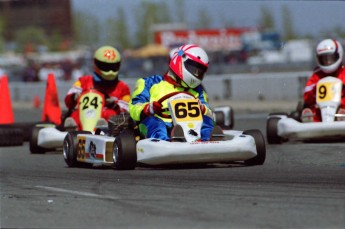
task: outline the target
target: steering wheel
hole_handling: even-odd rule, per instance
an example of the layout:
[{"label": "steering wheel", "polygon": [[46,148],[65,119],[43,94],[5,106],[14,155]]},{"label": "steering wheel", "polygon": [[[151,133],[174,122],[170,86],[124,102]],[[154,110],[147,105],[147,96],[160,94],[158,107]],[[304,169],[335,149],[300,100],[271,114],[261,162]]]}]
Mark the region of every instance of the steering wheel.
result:
[{"label": "steering wheel", "polygon": [[[174,96],[174,95],[181,94],[186,94],[192,96],[194,99],[195,97],[195,96],[189,92],[185,92],[184,91],[180,92],[175,92],[169,93],[162,97],[157,101],[161,106],[163,102],[168,99]],[[166,109],[162,109],[159,113],[156,114],[159,116],[165,118],[171,118],[171,115],[169,114],[164,114],[163,112],[167,111],[167,107]]]}]

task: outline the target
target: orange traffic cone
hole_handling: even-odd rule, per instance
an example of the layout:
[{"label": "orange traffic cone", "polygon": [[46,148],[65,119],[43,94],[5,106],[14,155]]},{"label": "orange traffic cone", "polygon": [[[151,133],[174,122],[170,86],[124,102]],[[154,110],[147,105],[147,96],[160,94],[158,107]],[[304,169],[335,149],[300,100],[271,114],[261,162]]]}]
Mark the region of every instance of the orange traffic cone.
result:
[{"label": "orange traffic cone", "polygon": [[40,107],[40,102],[41,104],[40,97],[37,95],[35,95],[33,101],[33,107],[37,109]]},{"label": "orange traffic cone", "polygon": [[9,88],[8,85],[8,80],[6,75],[4,75],[4,76],[0,78],[0,124],[10,124],[14,123],[14,115],[13,113],[11,101]]},{"label": "orange traffic cone", "polygon": [[48,121],[55,123],[56,125],[60,125],[61,123],[61,112],[57,90],[55,82],[54,74],[50,73],[48,77],[45,96],[44,103],[42,119],[42,121]]}]

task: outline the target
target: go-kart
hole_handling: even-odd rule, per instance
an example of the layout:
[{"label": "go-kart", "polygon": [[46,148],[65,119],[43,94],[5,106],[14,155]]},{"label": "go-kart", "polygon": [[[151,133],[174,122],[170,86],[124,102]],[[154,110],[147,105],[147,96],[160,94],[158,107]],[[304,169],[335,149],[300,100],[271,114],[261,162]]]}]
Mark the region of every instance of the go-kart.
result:
[{"label": "go-kart", "polygon": [[[63,153],[66,164],[70,167],[78,167],[85,163],[90,165],[93,164],[111,165],[120,170],[127,169],[134,169],[138,165],[152,166],[159,165],[189,164],[196,163],[226,163],[236,161],[242,161],[246,165],[262,165],[266,157],[266,150],[264,138],[259,130],[249,130],[245,131],[225,130],[221,133],[213,133],[210,141],[200,141],[203,120],[198,101],[190,93],[182,92],[168,94],[157,102],[162,103],[167,100],[170,116],[166,114],[157,114],[166,118],[171,118],[174,126],[179,128],[183,132],[178,136],[172,136],[171,141],[161,140],[153,138],[146,138],[141,134],[137,125],[129,125],[131,119],[122,115],[116,116],[117,120],[109,120],[109,126],[108,130],[102,131],[95,131],[100,134],[94,134],[82,132],[69,132],[64,140]],[[121,126],[121,121],[128,128]]]},{"label": "go-kart", "polygon": [[344,140],[345,134],[345,123],[344,114],[337,114],[338,109],[341,102],[341,97],[343,85],[340,79],[329,76],[318,81],[316,93],[316,101],[321,113],[322,122],[301,122],[301,119],[289,115],[285,113],[271,113],[267,118],[266,126],[267,142],[270,144],[280,144],[292,140],[298,140],[306,142],[311,141],[321,142],[340,139],[340,140]]},{"label": "go-kart", "polygon": [[[30,140],[30,152],[33,154],[42,154],[49,151],[54,151],[57,149],[62,148],[64,139],[66,135],[69,130],[62,126],[57,126],[52,123],[41,123],[36,125],[32,128],[32,132]],[[97,121],[100,119],[102,110],[104,106],[105,99],[103,94],[96,90],[92,89],[83,92],[78,99],[77,108],[79,111],[80,126],[79,129],[85,131],[94,131]]]}]

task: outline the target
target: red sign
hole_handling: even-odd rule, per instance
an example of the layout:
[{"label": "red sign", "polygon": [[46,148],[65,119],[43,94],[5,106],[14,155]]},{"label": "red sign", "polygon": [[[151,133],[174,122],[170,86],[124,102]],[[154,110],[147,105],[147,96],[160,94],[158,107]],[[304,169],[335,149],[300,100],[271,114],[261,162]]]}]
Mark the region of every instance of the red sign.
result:
[{"label": "red sign", "polygon": [[180,30],[162,31],[158,31],[154,33],[155,39],[155,43],[160,44],[166,47],[173,47],[184,44],[196,44],[202,47],[206,50],[214,51],[221,50],[225,50],[229,51],[240,50],[242,47],[241,36],[245,33],[256,33],[259,31],[255,28],[233,28],[231,29],[214,29],[192,30]]}]

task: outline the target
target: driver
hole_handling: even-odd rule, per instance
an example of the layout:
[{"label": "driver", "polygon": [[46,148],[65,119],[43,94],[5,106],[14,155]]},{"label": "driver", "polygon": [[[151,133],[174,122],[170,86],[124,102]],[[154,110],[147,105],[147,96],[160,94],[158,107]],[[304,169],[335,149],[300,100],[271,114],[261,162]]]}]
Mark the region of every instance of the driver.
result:
[{"label": "driver", "polygon": [[75,108],[79,97],[82,92],[91,89],[95,89],[104,94],[106,101],[101,116],[102,118],[98,121],[97,125],[106,125],[108,120],[111,116],[123,113],[128,112],[128,103],[130,99],[130,90],[127,84],[120,80],[118,77],[121,61],[121,55],[116,48],[109,46],[102,46],[95,51],[94,56],[93,71],[92,75],[83,76],[78,79],[69,90],[65,98],[65,103],[68,109],[72,110],[71,116],[64,121],[64,126],[68,128],[80,127],[79,112],[77,109],[73,110]]},{"label": "driver", "polygon": [[[337,40],[333,39],[325,39],[318,44],[316,48],[316,56],[317,66],[314,70],[312,76],[307,80],[304,92],[304,105],[305,107],[302,112],[301,118],[302,122],[321,122],[321,117],[320,110],[316,104],[316,86],[319,80],[324,77],[329,76],[336,77],[343,81],[343,86],[345,83],[345,69],[343,63],[343,47]],[[341,104],[338,113],[345,114],[345,96],[343,90]]]},{"label": "driver", "polygon": [[175,49],[170,53],[169,66],[168,70],[163,76],[159,75],[155,75],[137,80],[129,105],[130,116],[136,121],[140,122],[139,128],[141,133],[147,138],[155,138],[163,140],[170,140],[169,133],[171,129],[171,135],[181,135],[182,130],[177,128],[172,130],[172,120],[170,119],[161,117],[156,114],[165,113],[170,113],[167,109],[167,102],[159,103],[157,101],[166,95],[175,92],[189,92],[199,100],[200,109],[203,115],[203,123],[201,131],[201,141],[209,140],[214,126],[213,120],[213,116],[208,104],[208,98],[206,92],[201,84],[209,65],[209,61],[208,56],[202,48],[193,44],[187,44]]}]

